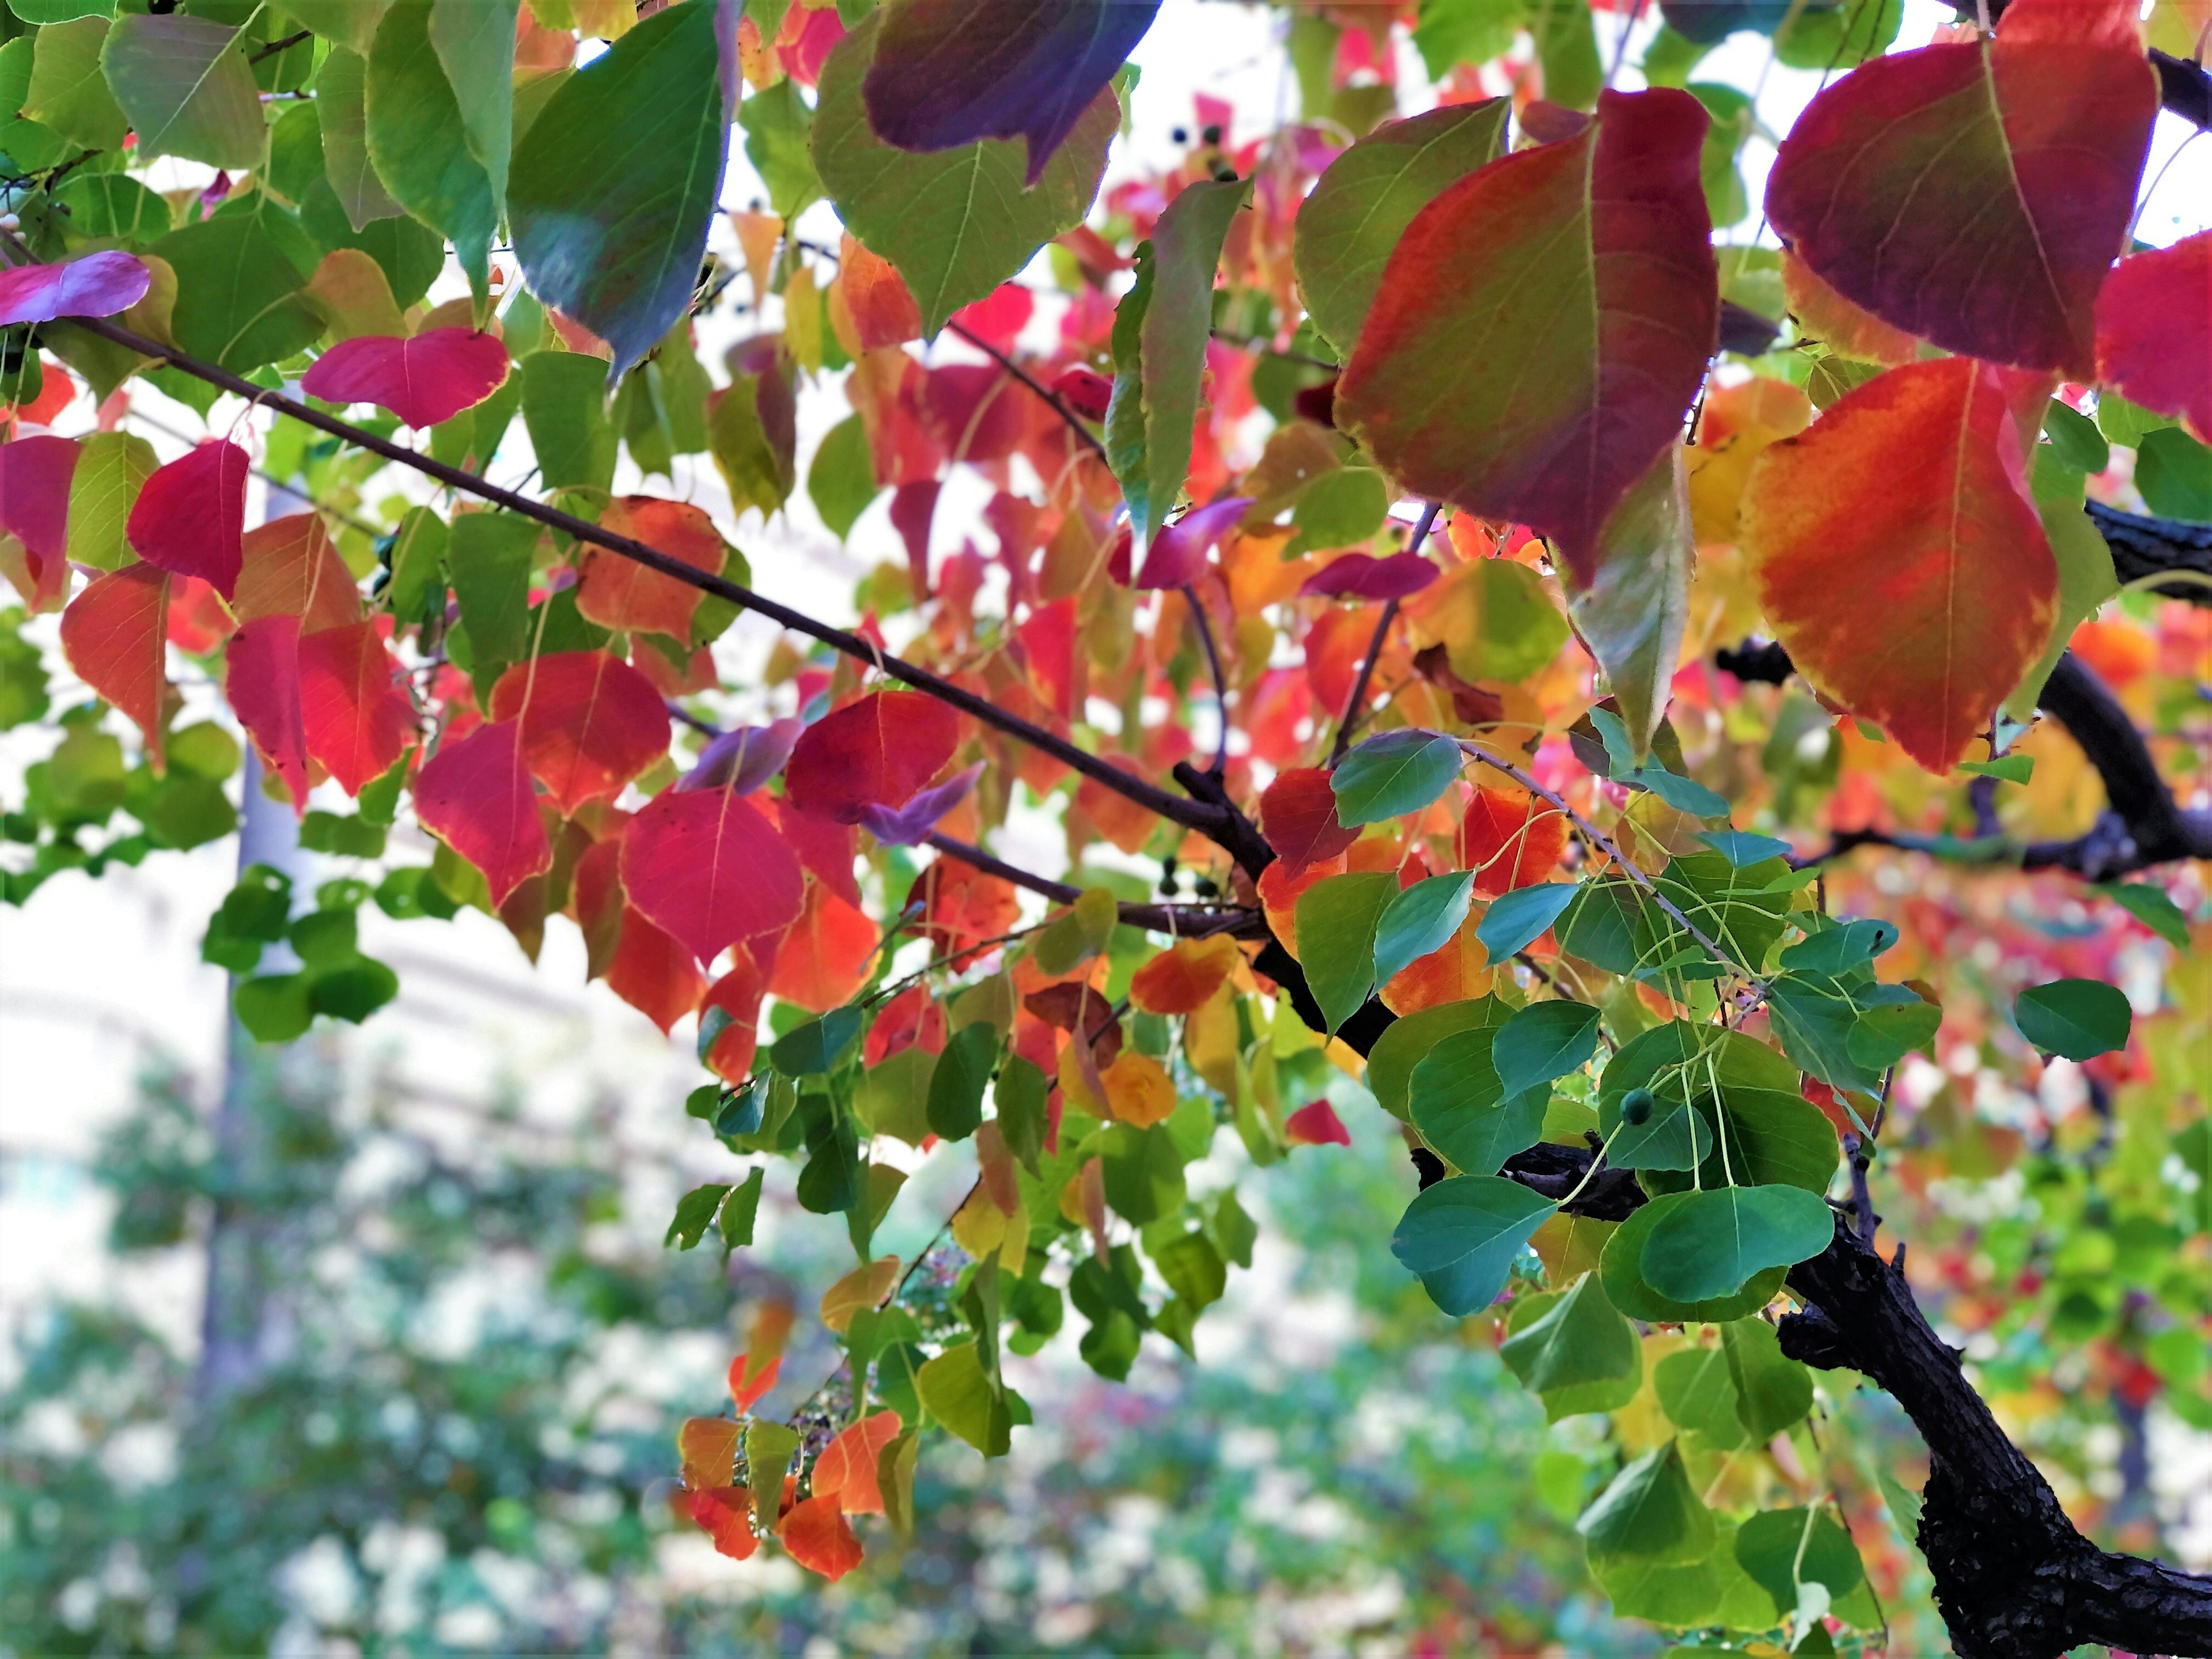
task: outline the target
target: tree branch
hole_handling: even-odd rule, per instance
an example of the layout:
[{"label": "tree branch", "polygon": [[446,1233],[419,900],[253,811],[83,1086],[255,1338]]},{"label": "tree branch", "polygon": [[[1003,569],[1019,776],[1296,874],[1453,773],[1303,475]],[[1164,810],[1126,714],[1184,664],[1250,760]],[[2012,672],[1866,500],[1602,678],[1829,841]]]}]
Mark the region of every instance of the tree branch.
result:
[{"label": "tree branch", "polygon": [[[2106,541],[2112,555],[2116,574],[2124,586],[2145,581],[2152,592],[2202,607],[2212,607],[2212,526],[2127,513],[2092,500],[2084,509]],[[2162,584],[2151,580],[2166,572],[2189,572],[2203,580],[2182,579]]]},{"label": "tree branch", "polygon": [[[1346,753],[1358,718],[1363,714],[1373,670],[1387,640],[1388,633],[1400,610],[1400,601],[1395,595],[1386,602],[1358,670],[1338,725],[1328,762],[1332,768]],[[1428,501],[1406,549],[1408,553],[1418,553],[1424,544],[1441,509],[1441,501]]]},{"label": "tree branch", "polygon": [[1185,583],[1180,590],[1191,615],[1207,664],[1215,696],[1218,731],[1216,753],[1210,771],[1218,779],[1225,774],[1228,752],[1229,721],[1226,707],[1226,688],[1222,662],[1208,617],[1194,585]]},{"label": "tree branch", "polygon": [[[1258,910],[1239,906],[1160,905],[1123,902],[1119,905],[1120,920],[1124,924],[1181,939],[1197,939],[1225,933],[1236,939],[1267,937],[1264,916]],[[1082,888],[1029,872],[972,845],[933,832],[921,842],[937,852],[1060,903],[1072,903],[1082,896]]]},{"label": "tree branch", "polygon": [[1216,838],[1226,830],[1222,807],[1171,795],[937,674],[878,650],[869,641],[639,542],[442,463],[106,319],[80,317],[70,321],[141,356],[159,359],[200,380],[457,489],[771,619],[932,696],[1046,754],[1170,821]]}]

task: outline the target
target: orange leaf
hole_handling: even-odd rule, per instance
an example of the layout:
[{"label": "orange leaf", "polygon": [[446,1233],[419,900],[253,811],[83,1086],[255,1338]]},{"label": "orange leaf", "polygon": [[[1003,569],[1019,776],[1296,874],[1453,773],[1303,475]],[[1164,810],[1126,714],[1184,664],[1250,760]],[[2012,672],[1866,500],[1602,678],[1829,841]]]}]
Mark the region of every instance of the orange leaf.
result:
[{"label": "orange leaf", "polygon": [[1174,1085],[1160,1061],[1135,1049],[1127,1048],[1100,1075],[1109,1110],[1115,1120],[1143,1128],[1163,1121],[1175,1112],[1177,1103]]},{"label": "orange leaf", "polygon": [[619,940],[605,975],[608,986],[616,994],[652,1019],[665,1036],[678,1021],[697,1008],[708,984],[690,952],[632,905],[623,910]]},{"label": "orange leaf", "polygon": [[783,938],[767,988],[770,994],[818,1013],[844,1003],[863,982],[881,938],[874,922],[819,881],[808,884],[802,911]]},{"label": "orange leaf", "polygon": [[1805,337],[1820,342],[1844,357],[1893,367],[1912,362],[1918,345],[1913,335],[1886,322],[1842,295],[1803,261],[1785,251],[1782,267],[1783,286],[1789,307]]},{"label": "orange leaf", "polygon": [[2027,485],[2026,462],[2038,428],[2048,380],[1960,357],[1892,369],[1838,402],[1804,434],[1773,444],[1755,465],[1743,502],[1742,538],[1766,617],[1798,668],[1832,702],[1878,723],[1923,768],[1942,773],[1956,763],[2048,643],[2057,597],[2057,567]]},{"label": "orange leaf", "polygon": [[1271,930],[1294,957],[1298,955],[1295,921],[1296,904],[1300,895],[1327,877],[1345,872],[1347,854],[1340,854],[1330,858],[1297,867],[1280,859],[1265,867],[1255,885]]},{"label": "orange leaf", "polygon": [[[578,611],[588,620],[617,631],[660,633],[688,642],[692,617],[702,596],[699,590],[606,550],[591,546],[583,552],[576,596]],[[690,504],[644,496],[625,496],[612,500],[600,517],[602,528],[639,541],[705,573],[720,575],[726,556],[724,543],[705,511]]]},{"label": "orange leaf", "polygon": [[1459,832],[1457,854],[1462,867],[1475,870],[1475,890],[1492,896],[1547,881],[1565,851],[1569,825],[1565,815],[1539,804],[1535,797],[1519,788],[1479,787],[1470,799]]},{"label": "orange leaf", "polygon": [[[1077,789],[1076,804],[1107,841],[1126,854],[1137,855],[1147,846],[1160,820],[1150,809],[1137,804],[1096,779],[1085,777]],[[1125,757],[1108,757],[1115,769],[1141,778],[1139,764]]]},{"label": "orange leaf", "polygon": [[1381,1000],[1395,1013],[1402,1017],[1427,1008],[1480,997],[1490,990],[1494,977],[1486,951],[1476,936],[1481,915],[1472,912],[1452,939],[1437,951],[1416,960],[1394,976],[1381,992]]},{"label": "orange leaf", "polygon": [[678,1495],[691,1519],[711,1535],[716,1552],[735,1559],[747,1559],[757,1548],[758,1540],[752,1526],[750,1489],[742,1486],[727,1486]]},{"label": "orange leaf", "polygon": [[822,1453],[812,1472],[811,1490],[814,1498],[836,1497],[845,1513],[883,1513],[884,1504],[878,1483],[878,1460],[883,1449],[899,1434],[902,1422],[897,1411],[884,1409],[866,1416],[842,1431]]},{"label": "orange leaf", "polygon": [[731,1022],[716,1039],[707,1058],[708,1067],[729,1083],[741,1082],[750,1073],[757,1047],[759,1012],[766,986],[750,950],[741,945],[733,951],[733,966],[708,988],[700,1006],[703,1019],[706,1009],[720,1007],[731,1013]]},{"label": "orange leaf", "polygon": [[1241,955],[1233,940],[1224,934],[1217,934],[1201,940],[1181,942],[1152,959],[1133,975],[1128,993],[1134,1005],[1148,1012],[1164,1015],[1188,1014],[1209,1000],[1234,969]]},{"label": "orange leaf", "polygon": [[685,1484],[701,1491],[729,1485],[734,1477],[736,1455],[744,1425],[732,1418],[696,1418],[686,1419],[678,1430],[678,1443]]},{"label": "orange leaf", "polygon": [[865,1552],[851,1528],[836,1495],[818,1495],[795,1504],[778,1523],[777,1532],[794,1561],[833,1583],[860,1565]]},{"label": "orange leaf", "polygon": [[240,624],[275,614],[300,617],[303,634],[353,623],[362,616],[359,593],[319,514],[299,513],[269,521],[244,534],[240,571],[232,604]]},{"label": "orange leaf", "polygon": [[144,733],[148,756],[157,772],[162,766],[162,710],[169,690],[166,677],[166,615],[171,577],[151,565],[136,564],[96,577],[64,610],[60,624],[61,644],[70,666],[85,684],[137,723]]}]

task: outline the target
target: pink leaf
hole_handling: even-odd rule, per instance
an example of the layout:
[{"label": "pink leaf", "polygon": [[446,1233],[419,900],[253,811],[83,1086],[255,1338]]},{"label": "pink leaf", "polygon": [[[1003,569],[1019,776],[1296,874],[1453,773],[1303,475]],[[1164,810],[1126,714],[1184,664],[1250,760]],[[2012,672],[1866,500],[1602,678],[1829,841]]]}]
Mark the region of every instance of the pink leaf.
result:
[{"label": "pink leaf", "polygon": [[177,574],[198,577],[209,582],[227,601],[234,596],[243,560],[245,499],[250,460],[245,450],[228,441],[210,441],[155,471],[146,482],[128,518],[126,533],[130,544],[149,563]]},{"label": "pink leaf", "polygon": [[38,322],[69,317],[104,317],[123,312],[145,296],[150,283],[149,269],[137,258],[121,251],[106,251],[64,264],[23,266],[0,272],[0,325]]},{"label": "pink leaf", "polygon": [[2205,231],[2161,249],[2131,255],[2119,263],[2106,280],[2094,307],[2099,378],[2143,407],[2183,418],[2199,438],[2212,442],[2212,231]]},{"label": "pink leaf", "polygon": [[1404,599],[1427,587],[1440,574],[1436,566],[1418,553],[1404,552],[1383,558],[1353,553],[1343,556],[1306,580],[1299,590],[1301,597],[1358,598],[1370,599]]},{"label": "pink leaf", "polygon": [[415,790],[416,813],[421,823],[483,872],[495,907],[526,879],[550,867],[551,852],[522,756],[520,727],[509,720],[488,723],[459,740],[447,739],[421,770]]},{"label": "pink leaf", "polygon": [[703,962],[710,962],[732,944],[787,927],[799,915],[803,903],[803,878],[799,858],[757,810],[727,789],[664,793],[647,805],[629,825],[623,836],[620,867],[622,882],[633,906]]},{"label": "pink leaf", "polygon": [[307,635],[299,643],[299,691],[307,754],[322,764],[349,795],[357,795],[363,786],[392,769],[415,736],[415,708],[404,688],[403,672],[373,621],[362,621]]},{"label": "pink leaf", "polygon": [[1232,496],[1191,510],[1177,521],[1162,529],[1148,548],[1143,568],[1133,586],[1139,589],[1180,587],[1194,580],[1205,570],[1206,553],[1235,526],[1251,505],[1254,498]]},{"label": "pink leaf", "polygon": [[310,787],[301,699],[299,618],[280,615],[263,617],[242,625],[230,640],[225,652],[224,692],[230,705],[268,765],[285,784],[297,814],[304,814]]},{"label": "pink leaf", "polygon": [[922,840],[942,817],[969,794],[985,767],[979,761],[939,786],[922,790],[901,808],[893,809],[872,803],[862,806],[860,824],[867,830],[886,846],[910,846]]},{"label": "pink leaf", "polygon": [[342,342],[323,355],[309,369],[301,384],[309,394],[335,404],[374,403],[396,414],[406,425],[419,429],[434,426],[483,401],[505,381],[510,362],[505,344],[491,335],[459,327],[431,329],[411,338],[367,335]]},{"label": "pink leaf", "polygon": [[31,436],[0,445],[0,529],[19,538],[29,552],[41,559],[61,559],[65,552],[69,495],[80,448],[76,440],[53,436]]},{"label": "pink leaf", "polygon": [[1327,1100],[1317,1100],[1291,1115],[1285,1124],[1286,1136],[1292,1145],[1352,1145],[1348,1131]]}]

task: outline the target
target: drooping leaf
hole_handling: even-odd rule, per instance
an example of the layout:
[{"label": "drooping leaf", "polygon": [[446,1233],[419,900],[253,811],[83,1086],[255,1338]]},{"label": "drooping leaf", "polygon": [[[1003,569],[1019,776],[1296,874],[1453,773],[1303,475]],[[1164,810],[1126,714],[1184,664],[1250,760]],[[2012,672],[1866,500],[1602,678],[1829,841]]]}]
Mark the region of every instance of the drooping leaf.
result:
[{"label": "drooping leaf", "polygon": [[2097,295],[2095,315],[2097,376],[2138,405],[2185,419],[2199,439],[2212,443],[2212,378],[2202,371],[2212,356],[2212,231],[2204,231],[2162,248],[2132,254],[2112,270]]},{"label": "drooping leaf", "polygon": [[[98,569],[117,569],[134,558],[126,539],[127,518],[144,483],[160,466],[155,450],[146,440],[131,434],[115,432],[88,434],[68,487],[68,557],[70,562]],[[19,440],[15,447],[33,440]]]},{"label": "drooping leaf", "polygon": [[1492,902],[1476,933],[1492,960],[1503,962],[1527,946],[1550,928],[1580,889],[1572,883],[1545,883],[1514,890]]},{"label": "drooping leaf", "polygon": [[1570,1000],[1556,999],[1534,1002],[1510,1018],[1498,1032],[1492,1050],[1492,1061],[1504,1092],[1510,1095],[1577,1071],[1595,1054],[1601,1014],[1597,1008]]},{"label": "drooping leaf", "polygon": [[495,907],[526,879],[550,867],[553,855],[537,806],[522,752],[520,727],[513,721],[488,722],[459,739],[446,739],[422,768],[413,793],[420,823],[483,872]]},{"label": "drooping leaf", "polygon": [[176,574],[205,580],[227,599],[236,592],[243,556],[243,526],[250,459],[243,449],[226,441],[199,445],[178,460],[162,467],[146,480],[126,521],[129,542],[144,561]]},{"label": "drooping leaf", "polygon": [[2123,247],[2158,101],[2157,81],[2139,46],[2132,9],[2064,0],[2028,0],[2008,9],[1994,42],[1942,43],[1872,59],[1815,97],[1783,141],[1765,191],[1768,218],[1795,253],[1844,297],[1889,323],[1952,351],[2087,380],[2095,374],[2094,307],[2107,268]]},{"label": "drooping leaf", "polygon": [[46,321],[66,317],[107,317],[125,310],[146,296],[152,276],[143,262],[131,253],[106,250],[61,264],[22,265],[0,272],[0,325]]},{"label": "drooping leaf", "polygon": [[295,616],[281,615],[259,617],[243,624],[228,641],[224,653],[223,695],[252,741],[269,772],[283,783],[297,813],[304,814],[310,787],[301,699],[299,659],[300,620]]},{"label": "drooping leaf", "polygon": [[1459,930],[1469,909],[1474,877],[1472,872],[1463,872],[1419,881],[1393,896],[1378,920],[1374,943],[1374,976],[1376,984],[1386,985],[1409,963],[1443,946]]},{"label": "drooping leaf", "polygon": [[495,206],[503,208],[513,145],[513,100],[519,0],[432,0],[428,35],[459,107],[469,154],[485,172]]},{"label": "drooping leaf", "polygon": [[1291,870],[1334,858],[1358,839],[1358,829],[1346,827],[1338,822],[1336,798],[1329,773],[1322,768],[1289,768],[1279,772],[1261,796],[1260,826],[1270,846]]},{"label": "drooping leaf", "polygon": [[1417,213],[1443,191],[1501,153],[1507,112],[1505,100],[1494,99],[1447,106],[1384,125],[1353,144],[1329,165],[1298,210],[1294,250],[1299,289],[1316,328],[1346,356],[1356,342],[1393,249]]},{"label": "drooping leaf", "polygon": [[1479,1027],[1447,1035],[1413,1068],[1408,1091],[1411,1120],[1431,1147],[1457,1170],[1470,1174],[1495,1175],[1507,1159],[1540,1139],[1550,1090],[1540,1087],[1506,1094],[1492,1059],[1496,1029]]},{"label": "drooping leaf", "polygon": [[415,737],[415,710],[405,689],[404,671],[391,653],[375,622],[363,621],[305,634],[299,642],[299,684],[305,747],[348,794],[358,796],[369,783],[388,773]]},{"label": "drooping leaf", "polygon": [[1109,458],[1124,487],[1138,542],[1149,553],[1188,477],[1212,316],[1215,272],[1231,223],[1245,202],[1249,186],[1244,180],[1194,183],[1171,202],[1154,228],[1133,333],[1134,362],[1129,362],[1122,320],[1117,313],[1115,334],[1115,384],[1107,417]]},{"label": "drooping leaf", "polygon": [[1676,90],[1601,94],[1596,118],[1575,136],[1502,158],[1447,190],[1416,215],[1393,253],[1336,393],[1338,418],[1410,492],[1446,501],[1490,519],[1522,522],[1558,540],[1579,580],[1590,580],[1604,520],[1674,436],[1704,374],[1717,329],[1717,284],[1698,166],[1707,117],[1694,98]]},{"label": "drooping leaf", "polygon": [[507,195],[516,251],[535,295],[585,325],[615,349],[609,381],[618,380],[684,315],[698,276],[710,219],[719,196],[738,82],[731,0],[683,0],[639,23],[556,90],[519,145]]},{"label": "drooping leaf", "polygon": [[301,381],[308,394],[336,404],[374,403],[393,412],[405,425],[424,430],[484,401],[507,380],[509,360],[505,346],[490,334],[455,327],[432,329],[410,338],[365,336],[345,339],[319,357]]},{"label": "drooping leaf", "polygon": [[613,799],[625,785],[667,752],[670,717],[664,701],[641,673],[605,651],[545,654],[506,669],[493,689],[489,707],[492,718],[517,723],[526,763],[564,817],[588,800]]},{"label": "drooping leaf", "polygon": [[293,356],[312,343],[324,331],[326,324],[303,290],[317,261],[314,244],[283,210],[257,204],[256,211],[218,215],[169,234],[147,251],[172,267],[177,283],[171,326],[175,343],[196,356],[241,374]]},{"label": "drooping leaf", "polygon": [[1298,948],[1310,987],[1333,1032],[1364,1003],[1375,983],[1376,933],[1382,915],[1399,890],[1395,874],[1365,871],[1327,878],[1298,896],[1296,908]]},{"label": "drooping leaf", "polygon": [[1158,10],[1158,0],[984,0],[979,4],[951,0],[899,0],[889,7],[862,86],[868,122],[886,143],[912,152],[943,151],[986,139],[1026,140],[1025,186],[1036,186],[1054,153],[1073,135],[1090,106],[1149,28]]},{"label": "drooping leaf", "polygon": [[119,15],[107,31],[101,58],[109,85],[137,135],[140,156],[170,155],[223,168],[250,169],[260,164],[266,133],[258,88],[243,46],[244,31],[210,18],[178,13]]},{"label": "drooping leaf", "polygon": [[169,690],[166,674],[166,625],[171,585],[167,573],[149,564],[137,564],[96,577],[63,611],[59,637],[66,661],[82,681],[141,726],[149,759],[158,772],[162,766],[164,709]]},{"label": "drooping leaf", "polygon": [[1489,1304],[1504,1287],[1509,1271],[1538,1224],[1558,1207],[1521,1183],[1491,1175],[1463,1175],[1437,1182],[1419,1194],[1402,1218],[1392,1238],[1393,1254],[1421,1279],[1443,1312],[1459,1317]]},{"label": "drooping leaf", "polygon": [[1773,443],[1755,464],[1743,503],[1742,542],[1759,585],[1763,610],[1797,667],[1833,702],[1881,724],[1917,763],[1938,773],[1954,764],[2045,647],[2058,594],[2057,568],[2027,483],[2026,463],[2043,401],[2043,382],[1961,357],[1892,369],[1836,403],[1802,435]]},{"label": "drooping leaf", "polygon": [[1401,728],[1365,739],[1346,753],[1330,775],[1339,824],[1350,828],[1419,811],[1439,798],[1466,763],[1456,740],[1447,735],[1419,728]]},{"label": "drooping leaf", "polygon": [[532,647],[528,596],[531,567],[539,533],[538,526],[515,514],[478,513],[457,515],[449,534],[445,562],[468,647],[468,666],[485,697],[508,665],[529,655]]},{"label": "drooping leaf", "polygon": [[1595,1558],[1633,1557],[1662,1565],[1685,1565],[1702,1559],[1712,1548],[1716,1528],[1713,1516],[1690,1482],[1676,1442],[1670,1440],[1629,1463],[1576,1524]]},{"label": "drooping leaf", "polygon": [[1253,502],[1249,496],[1230,496],[1190,510],[1173,523],[1164,526],[1152,540],[1132,585],[1139,591],[1183,586],[1198,580],[1206,569],[1206,555],[1236,525]]},{"label": "drooping leaf", "polygon": [[[497,231],[500,211],[489,175],[471,149],[467,121],[431,39],[432,0],[394,0],[378,28],[366,79],[365,131],[368,151],[383,186],[415,217],[446,237],[478,295],[487,291],[489,246]],[[559,303],[531,271],[533,289],[550,302]]]},{"label": "drooping leaf", "polygon": [[2109,982],[2068,977],[2023,990],[2015,1000],[2014,1017],[2021,1034],[2039,1048],[2078,1061],[2124,1048],[2130,1038],[2133,1013],[2126,994]]},{"label": "drooping leaf", "polygon": [[365,106],[368,66],[366,53],[336,45],[331,51],[316,78],[316,100],[325,172],[331,191],[356,234],[376,220],[399,216],[405,210],[391,198],[376,175],[368,149]]},{"label": "drooping leaf", "polygon": [[800,98],[797,84],[787,77],[742,101],[738,118],[745,133],[746,155],[768,190],[770,209],[787,222],[821,197],[821,183],[815,171],[810,141],[813,110]]},{"label": "drooping leaf", "polygon": [[1569,568],[1568,609],[1577,632],[1605,672],[1638,761],[1645,757],[1667,706],[1687,622],[1690,583],[1696,556],[1683,448],[1671,444],[1626,494],[1601,527],[1594,556],[1583,569]]},{"label": "drooping leaf", "polygon": [[1653,1226],[1638,1259],[1642,1277],[1660,1295],[1684,1303],[1709,1302],[1736,1294],[1763,1269],[1791,1265],[1820,1253],[1834,1231],[1832,1213],[1820,1196],[1793,1186],[1724,1187],[1692,1193]]},{"label": "drooping leaf", "polygon": [[633,904],[706,963],[731,945],[783,928],[799,916],[804,901],[802,870],[797,854],[757,810],[727,789],[662,793],[648,804],[625,830],[621,858],[622,883]]},{"label": "drooping leaf", "polygon": [[1500,1356],[1525,1387],[1544,1398],[1548,1416],[1554,1420],[1576,1413],[1612,1409],[1633,1399],[1643,1376],[1642,1354],[1636,1332],[1606,1298],[1600,1274],[1587,1272],[1570,1290],[1547,1300],[1524,1321],[1516,1314],[1511,1334],[1499,1349]]},{"label": "drooping leaf", "polygon": [[2180,951],[2188,950],[2190,941],[2188,916],[2164,889],[2148,882],[2129,882],[2102,884],[2097,890]]},{"label": "drooping leaf", "polygon": [[798,811],[839,823],[857,823],[866,805],[902,805],[950,760],[959,737],[959,715],[946,704],[920,692],[890,691],[867,695],[814,722],[799,738],[786,769],[787,798]]},{"label": "drooping leaf", "polygon": [[1721,1325],[1723,1351],[1734,1386],[1737,1418],[1753,1442],[1763,1443],[1803,1418],[1813,1406],[1813,1376],[1803,1364],[1782,1354],[1776,1328],[1759,1319],[1731,1321]]}]

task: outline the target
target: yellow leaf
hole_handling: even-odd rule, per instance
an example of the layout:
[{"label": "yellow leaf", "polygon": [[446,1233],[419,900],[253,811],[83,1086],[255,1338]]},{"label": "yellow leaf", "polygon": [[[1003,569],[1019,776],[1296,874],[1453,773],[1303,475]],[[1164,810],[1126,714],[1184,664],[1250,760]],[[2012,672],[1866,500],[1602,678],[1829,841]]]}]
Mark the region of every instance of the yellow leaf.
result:
[{"label": "yellow leaf", "polygon": [[831,1286],[823,1296],[820,1311],[821,1322],[832,1331],[843,1332],[855,1312],[880,1304],[896,1283],[902,1264],[897,1255],[884,1255],[869,1265],[854,1269]]},{"label": "yellow leaf", "polygon": [[1133,1048],[1126,1048],[1102,1074],[1108,1104],[1114,1118],[1139,1127],[1147,1127],[1164,1121],[1173,1113],[1177,1103],[1173,1081],[1159,1061]]}]

